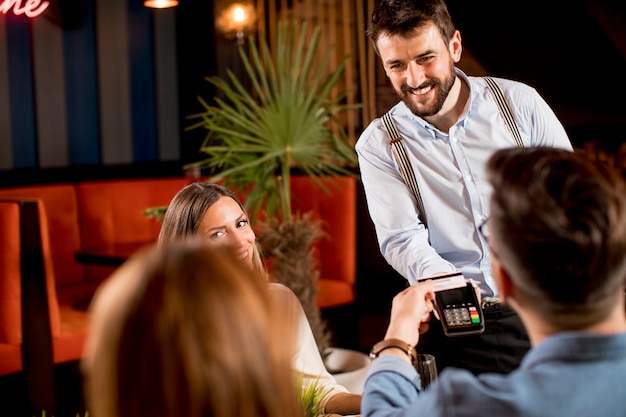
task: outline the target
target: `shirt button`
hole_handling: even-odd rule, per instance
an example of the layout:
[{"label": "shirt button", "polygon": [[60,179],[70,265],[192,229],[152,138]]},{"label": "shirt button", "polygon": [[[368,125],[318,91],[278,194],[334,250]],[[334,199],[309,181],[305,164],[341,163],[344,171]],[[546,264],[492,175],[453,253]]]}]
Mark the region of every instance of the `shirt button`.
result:
[{"label": "shirt button", "polygon": [[466,181],[468,182],[472,182],[473,180],[473,179],[470,175],[466,175],[465,178]]}]

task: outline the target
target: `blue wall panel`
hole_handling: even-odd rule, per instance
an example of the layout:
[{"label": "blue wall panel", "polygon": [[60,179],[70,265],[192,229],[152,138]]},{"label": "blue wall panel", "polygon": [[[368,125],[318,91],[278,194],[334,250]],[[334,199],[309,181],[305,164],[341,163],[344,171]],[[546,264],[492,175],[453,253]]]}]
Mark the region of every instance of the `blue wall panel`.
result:
[{"label": "blue wall panel", "polygon": [[33,168],[37,166],[37,158],[33,85],[31,50],[30,20],[22,16],[7,16],[6,26],[7,34],[8,67],[10,91],[9,90],[10,99],[13,152],[13,162],[15,168]]},{"label": "blue wall panel", "polygon": [[[8,12],[0,15],[0,108],[0,171],[20,168],[37,168],[127,164],[135,162],[175,161],[180,158],[177,90],[175,9],[166,11],[147,9],[140,0],[75,0],[70,4],[59,1],[34,20]],[[71,16],[60,15],[70,12]]]},{"label": "blue wall panel", "polygon": [[133,159],[140,162],[157,160],[156,116],[155,93],[153,29],[151,10],[143,6],[141,2],[129,1],[129,17],[128,21],[130,72],[132,128],[132,139]]},{"label": "blue wall panel", "polygon": [[6,170],[13,167],[13,156],[12,133],[11,122],[10,89],[9,79],[7,41],[6,18],[0,15],[0,170]]},{"label": "blue wall panel", "polygon": [[68,165],[67,127],[65,78],[63,54],[63,34],[62,27],[49,19],[32,19],[32,27],[34,72],[35,98],[37,140],[38,148],[39,166],[44,168],[51,167],[63,167]]},{"label": "blue wall panel", "polygon": [[90,0],[83,0],[84,6],[84,17],[81,25],[74,29],[64,31],[63,43],[65,67],[66,104],[69,156],[70,165],[98,164],[100,160],[100,139],[99,130],[95,55],[96,49],[94,30],[94,15]]},{"label": "blue wall panel", "polygon": [[181,156],[179,112],[177,56],[175,29],[175,9],[164,9],[154,13],[155,74],[156,100],[157,108],[156,112],[159,159],[163,161],[178,160]]}]

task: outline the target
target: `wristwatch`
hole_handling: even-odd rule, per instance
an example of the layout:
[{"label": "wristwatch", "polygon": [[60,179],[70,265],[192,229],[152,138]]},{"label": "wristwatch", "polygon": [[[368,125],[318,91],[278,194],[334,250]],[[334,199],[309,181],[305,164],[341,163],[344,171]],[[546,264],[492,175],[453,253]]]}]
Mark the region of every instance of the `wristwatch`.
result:
[{"label": "wristwatch", "polygon": [[387,339],[379,342],[374,345],[370,352],[370,358],[375,359],[379,356],[381,352],[387,349],[394,348],[400,349],[402,351],[409,357],[412,364],[415,364],[417,361],[417,355],[415,350],[413,346],[399,339]]}]

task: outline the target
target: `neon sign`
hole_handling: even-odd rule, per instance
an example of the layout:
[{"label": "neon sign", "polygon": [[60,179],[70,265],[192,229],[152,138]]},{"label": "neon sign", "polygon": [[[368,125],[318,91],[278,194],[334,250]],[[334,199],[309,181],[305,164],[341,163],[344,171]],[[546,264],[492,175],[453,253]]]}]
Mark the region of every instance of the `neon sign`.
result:
[{"label": "neon sign", "polygon": [[26,0],[22,8],[22,0],[0,0],[0,14],[6,15],[13,7],[13,13],[16,15],[25,14],[26,16],[31,18],[39,16],[49,5],[48,1],[41,2],[41,0]]}]

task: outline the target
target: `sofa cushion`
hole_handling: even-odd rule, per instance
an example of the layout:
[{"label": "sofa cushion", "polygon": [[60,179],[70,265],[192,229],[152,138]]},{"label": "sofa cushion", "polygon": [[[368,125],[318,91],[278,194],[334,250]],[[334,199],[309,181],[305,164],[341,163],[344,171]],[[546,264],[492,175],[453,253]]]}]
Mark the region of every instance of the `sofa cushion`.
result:
[{"label": "sofa cushion", "polygon": [[21,347],[18,345],[11,345],[0,343],[0,375],[5,375],[21,371],[23,366],[22,363],[22,358]]},{"label": "sofa cushion", "polygon": [[58,335],[52,339],[53,345],[53,357],[54,363],[60,363],[77,360],[82,358],[89,324],[89,314],[84,311],[78,310],[69,305],[60,305],[60,331]]}]

